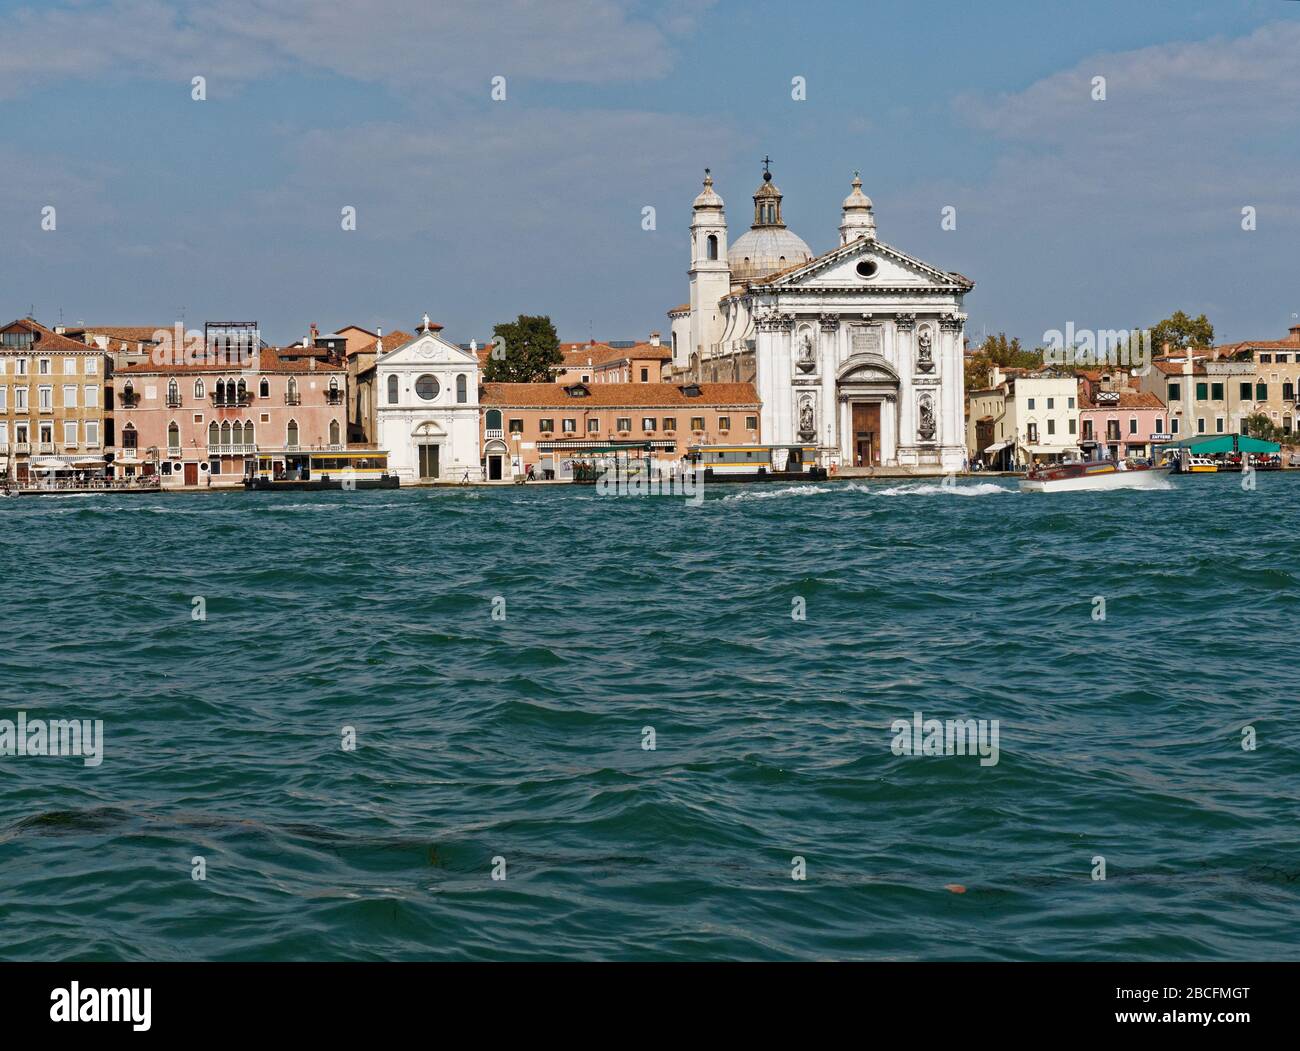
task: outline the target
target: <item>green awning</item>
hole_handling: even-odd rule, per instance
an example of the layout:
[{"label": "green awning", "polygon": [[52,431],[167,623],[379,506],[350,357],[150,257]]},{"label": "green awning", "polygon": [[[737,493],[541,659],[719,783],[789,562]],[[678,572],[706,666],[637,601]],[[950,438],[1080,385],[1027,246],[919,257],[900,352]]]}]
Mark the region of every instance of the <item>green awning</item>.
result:
[{"label": "green awning", "polygon": [[1281,447],[1279,443],[1242,435],[1224,434],[1200,435],[1166,443],[1161,446],[1162,450],[1174,448],[1187,448],[1195,455],[1210,455],[1238,451],[1248,453],[1278,453]]}]

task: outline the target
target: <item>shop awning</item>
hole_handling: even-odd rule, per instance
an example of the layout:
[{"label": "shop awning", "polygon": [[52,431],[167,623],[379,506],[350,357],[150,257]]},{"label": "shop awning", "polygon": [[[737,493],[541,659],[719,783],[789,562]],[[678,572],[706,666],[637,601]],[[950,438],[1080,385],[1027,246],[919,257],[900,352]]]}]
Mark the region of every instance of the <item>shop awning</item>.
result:
[{"label": "shop awning", "polygon": [[1276,453],[1280,451],[1280,443],[1260,439],[1244,435],[1228,434],[1216,434],[1191,437],[1165,444],[1164,449],[1183,448],[1189,449],[1193,455],[1209,455],[1237,451],[1248,453]]},{"label": "shop awning", "polygon": [[1007,441],[1003,441],[992,445],[983,450],[985,454],[993,454],[1009,446],[1011,443]]}]

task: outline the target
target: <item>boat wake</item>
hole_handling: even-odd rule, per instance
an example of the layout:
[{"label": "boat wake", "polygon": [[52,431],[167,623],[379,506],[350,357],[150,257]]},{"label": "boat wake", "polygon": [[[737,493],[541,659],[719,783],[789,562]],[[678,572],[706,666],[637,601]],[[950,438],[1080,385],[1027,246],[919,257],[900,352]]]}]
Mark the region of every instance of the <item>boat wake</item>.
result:
[{"label": "boat wake", "polygon": [[996,495],[1014,492],[1012,489],[989,482],[981,482],[974,485],[950,485],[926,482],[917,482],[869,491],[884,496],[927,495],[949,495],[966,497]]}]

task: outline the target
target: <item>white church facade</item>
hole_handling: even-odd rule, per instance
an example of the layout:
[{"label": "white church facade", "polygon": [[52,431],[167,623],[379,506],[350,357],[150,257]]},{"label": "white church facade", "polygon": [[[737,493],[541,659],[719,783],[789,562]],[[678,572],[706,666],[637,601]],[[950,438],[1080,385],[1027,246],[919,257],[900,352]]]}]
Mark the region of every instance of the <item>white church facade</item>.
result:
[{"label": "white church facade", "polygon": [[462,349],[431,330],[426,314],[423,330],[408,342],[380,354],[374,363],[375,441],[379,448],[388,450],[389,464],[404,485],[481,480],[479,409],[479,360],[476,353]]},{"label": "white church facade", "polygon": [[755,382],[762,405],[762,434],[767,444],[817,444],[825,464],[842,467],[899,468],[923,475],[961,471],[965,456],[963,299],[974,283],[960,274],[941,270],[878,240],[872,204],[856,176],[842,208],[838,247],[818,256],[785,226],[781,212],[782,195],[767,170],[755,195],[752,227],[728,248],[724,203],[708,174],[693,206],[689,302],[669,312],[677,373],[697,382]]}]

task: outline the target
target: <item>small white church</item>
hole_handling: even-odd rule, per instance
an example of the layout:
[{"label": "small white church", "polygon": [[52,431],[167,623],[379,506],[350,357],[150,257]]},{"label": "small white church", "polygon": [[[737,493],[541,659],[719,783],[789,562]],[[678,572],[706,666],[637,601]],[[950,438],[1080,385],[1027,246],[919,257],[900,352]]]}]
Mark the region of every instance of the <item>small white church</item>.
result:
[{"label": "small white church", "polygon": [[843,202],[838,246],[818,256],[782,220],[782,198],[766,162],[761,184],[755,194],[752,226],[729,247],[724,201],[715,191],[709,170],[693,206],[689,302],[670,311],[674,368],[693,381],[755,382],[762,405],[761,432],[765,444],[817,444],[825,462],[836,467],[900,468],[924,475],[962,470],[965,455],[963,298],[975,285],[962,274],[941,270],[878,240],[872,202],[862,191],[857,173]]}]

